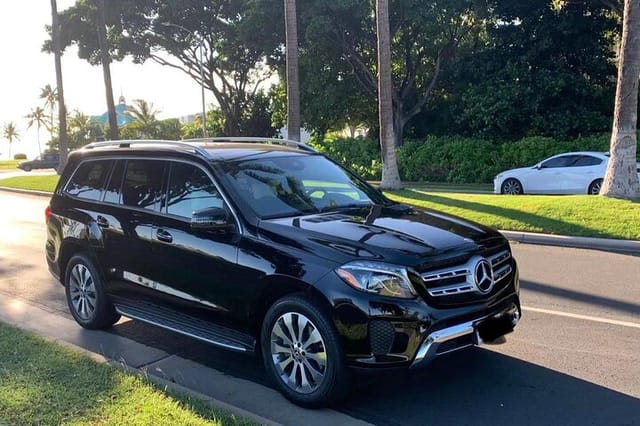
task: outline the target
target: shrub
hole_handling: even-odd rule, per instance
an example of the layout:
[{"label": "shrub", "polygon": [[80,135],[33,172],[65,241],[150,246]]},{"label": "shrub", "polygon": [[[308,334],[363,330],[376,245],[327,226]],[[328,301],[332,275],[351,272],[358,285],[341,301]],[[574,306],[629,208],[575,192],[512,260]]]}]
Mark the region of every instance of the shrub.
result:
[{"label": "shrub", "polygon": [[[403,181],[467,183],[488,183],[500,172],[513,168],[531,166],[548,157],[560,153],[574,151],[607,151],[609,146],[609,134],[569,140],[559,140],[548,137],[527,137],[514,142],[496,142],[484,139],[457,136],[429,137],[423,140],[406,141],[404,145],[398,149],[397,155],[399,171]],[[377,141],[369,139],[337,139],[330,141],[311,141],[312,146],[355,171],[366,179],[377,180],[381,178],[382,166],[379,146]]]},{"label": "shrub", "polygon": [[26,154],[22,153],[17,153],[13,155],[14,160],[26,160],[27,158]]}]

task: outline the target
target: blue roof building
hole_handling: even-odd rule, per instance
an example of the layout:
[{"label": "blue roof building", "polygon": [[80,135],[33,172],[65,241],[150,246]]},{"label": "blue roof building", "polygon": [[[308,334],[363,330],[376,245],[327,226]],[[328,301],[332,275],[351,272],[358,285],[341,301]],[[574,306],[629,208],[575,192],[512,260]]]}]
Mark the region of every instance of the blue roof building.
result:
[{"label": "blue roof building", "polygon": [[[121,95],[118,103],[115,107],[116,111],[116,120],[119,128],[136,120],[128,113],[129,107],[126,103],[124,96]],[[109,122],[108,111],[103,114],[99,116],[92,116],[92,122],[99,123],[107,126]]]}]

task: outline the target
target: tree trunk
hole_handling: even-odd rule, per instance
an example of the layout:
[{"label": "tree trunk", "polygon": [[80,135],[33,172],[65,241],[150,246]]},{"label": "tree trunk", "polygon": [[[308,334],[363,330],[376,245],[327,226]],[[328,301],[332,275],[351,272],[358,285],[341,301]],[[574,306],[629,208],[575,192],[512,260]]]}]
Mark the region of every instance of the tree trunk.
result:
[{"label": "tree trunk", "polygon": [[618,69],[618,76],[610,151],[611,155],[601,191],[604,196],[620,198],[640,198],[640,183],[638,179],[636,162],[637,142],[636,130],[637,124],[638,81],[640,74],[640,13],[640,0],[626,0],[624,8],[623,29]]},{"label": "tree trunk", "polygon": [[285,0],[285,19],[286,41],[286,67],[287,89],[287,138],[293,140],[300,141],[300,99],[298,58],[299,54],[298,46],[296,0]]},{"label": "tree trunk", "polygon": [[63,83],[61,63],[61,54],[59,32],[60,34],[57,9],[57,4],[56,0],[51,0],[52,18],[52,36],[56,78],[58,103],[59,125],[59,147],[60,161],[58,171],[60,174],[66,162],[68,152],[67,131],[66,109],[64,101]]},{"label": "tree trunk", "polygon": [[97,28],[98,42],[100,51],[104,82],[107,105],[108,109],[109,131],[109,139],[114,140],[118,139],[118,129],[115,105],[113,94],[110,67],[111,59],[107,42],[106,28],[105,9],[104,0],[94,0],[97,11]]},{"label": "tree trunk", "polygon": [[396,143],[394,135],[392,89],[389,20],[389,13],[388,0],[376,0],[376,19],[378,46],[378,93],[380,136],[380,140],[383,168],[380,189],[401,189],[401,182],[398,169],[396,155]]}]

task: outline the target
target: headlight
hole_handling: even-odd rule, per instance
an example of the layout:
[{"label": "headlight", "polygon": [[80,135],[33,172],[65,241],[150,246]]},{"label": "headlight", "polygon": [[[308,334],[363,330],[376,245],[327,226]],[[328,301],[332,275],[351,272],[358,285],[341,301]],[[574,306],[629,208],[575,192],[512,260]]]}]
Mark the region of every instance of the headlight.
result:
[{"label": "headlight", "polygon": [[336,273],[349,285],[359,290],[384,296],[403,298],[414,298],[416,294],[409,280],[406,268],[399,266],[373,262],[364,262],[356,261],[344,265],[336,269]]}]

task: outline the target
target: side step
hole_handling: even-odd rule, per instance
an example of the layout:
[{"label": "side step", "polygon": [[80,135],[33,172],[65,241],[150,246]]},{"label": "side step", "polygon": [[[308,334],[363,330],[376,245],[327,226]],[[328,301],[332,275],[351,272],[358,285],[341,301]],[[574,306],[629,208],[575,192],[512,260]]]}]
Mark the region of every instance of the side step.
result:
[{"label": "side step", "polygon": [[148,302],[119,299],[113,301],[117,313],[129,318],[141,321],[197,339],[230,350],[251,353],[255,351],[255,339],[249,335],[209,322],[182,313],[175,310],[159,306]]}]

